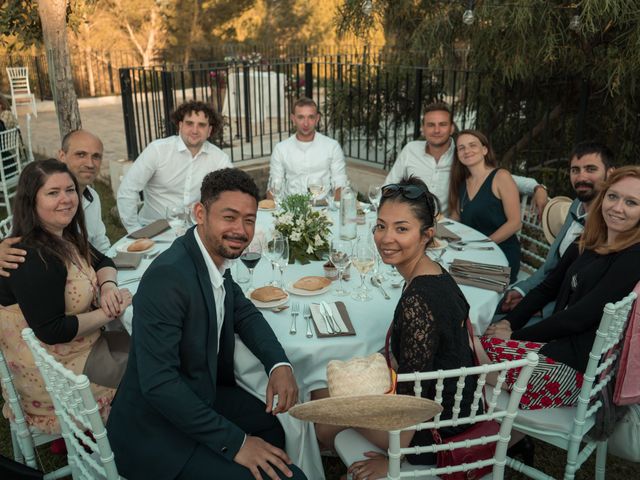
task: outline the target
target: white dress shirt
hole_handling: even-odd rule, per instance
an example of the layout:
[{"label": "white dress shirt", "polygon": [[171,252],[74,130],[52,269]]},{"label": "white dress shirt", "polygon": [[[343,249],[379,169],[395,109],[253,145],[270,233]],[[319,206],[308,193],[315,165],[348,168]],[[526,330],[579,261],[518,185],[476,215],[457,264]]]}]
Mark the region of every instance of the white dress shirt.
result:
[{"label": "white dress shirt", "polygon": [[101,213],[101,203],[98,193],[92,188],[87,186],[83,192],[82,197],[82,207],[84,211],[85,220],[88,237],[89,242],[98,250],[103,254],[111,247],[110,242],[106,234],[106,228],[102,220]]},{"label": "white dress shirt", "polygon": [[[558,248],[558,252],[560,257],[564,255],[565,252],[569,247],[582,233],[584,229],[584,222],[588,214],[585,208],[584,203],[580,203],[577,209],[577,214],[567,230],[565,235]],[[573,215],[570,211],[569,215]]]},{"label": "white dress shirt", "polygon": [[[165,218],[167,207],[175,205],[189,206],[199,200],[202,181],[206,175],[212,171],[232,166],[227,154],[209,142],[205,142],[199,152],[193,157],[179,135],[157,140],[148,145],[133,164],[124,177],[118,191],[117,198],[118,210],[124,227],[130,233],[156,220]],[[139,213],[137,211],[140,190],[144,192],[144,203]]]},{"label": "white dress shirt", "polygon": [[310,142],[300,142],[294,135],[279,143],[274,147],[270,162],[270,180],[275,179],[286,182],[286,194],[307,193],[307,185],[309,181],[319,182],[327,186],[344,187],[347,182],[347,178],[343,151],[337,141],[315,131],[314,139]]},{"label": "white dress shirt", "polygon": [[[412,175],[421,179],[438,199],[443,213],[448,213],[448,199],[450,174],[455,152],[455,142],[451,139],[449,149],[437,160],[426,151],[427,141],[411,141],[403,148],[385,180],[385,184],[397,183],[402,179]],[[520,193],[526,195],[532,195],[538,183],[535,179],[512,175]]]}]

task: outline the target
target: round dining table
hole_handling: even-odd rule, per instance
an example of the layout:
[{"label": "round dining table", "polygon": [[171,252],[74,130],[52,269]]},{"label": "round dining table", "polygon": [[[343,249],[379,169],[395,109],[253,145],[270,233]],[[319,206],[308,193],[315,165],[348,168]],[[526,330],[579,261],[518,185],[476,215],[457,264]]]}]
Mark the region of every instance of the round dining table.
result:
[{"label": "round dining table", "polygon": [[[358,301],[349,296],[339,297],[333,294],[333,285],[327,292],[313,296],[289,295],[288,306],[298,303],[300,314],[297,319],[297,334],[290,334],[292,307],[278,312],[264,308],[262,312],[282,345],[292,365],[299,389],[300,402],[308,401],[312,391],[326,387],[326,365],[332,359],[342,360],[369,355],[383,349],[387,331],[393,318],[395,308],[401,294],[401,276],[392,274],[389,266],[381,265],[386,278],[382,284],[390,298],[385,300],[380,290],[372,286],[367,275],[367,283],[372,300],[364,302]],[[324,473],[313,425],[293,418],[286,413],[278,415],[286,434],[286,450],[293,462],[301,468],[310,479],[324,479]],[[318,338],[315,333],[311,338],[306,336],[306,326],[302,314],[304,305],[321,301],[331,302],[343,301],[355,331],[353,336],[333,336]],[[234,364],[236,381],[243,388],[264,402],[268,379],[261,363],[236,336]],[[461,289],[470,305],[470,318],[476,334],[482,334],[489,324],[502,295],[494,291],[461,285]],[[507,260],[501,250],[492,241],[477,245],[492,246],[493,250],[480,250],[472,247],[459,251],[449,247],[442,251],[427,252],[434,257],[439,256],[439,262],[445,269],[455,258],[507,266]],[[317,261],[304,265],[297,262],[286,267],[283,282],[286,287],[301,277],[312,275],[324,276],[323,262]],[[136,270],[122,270],[118,272],[118,283],[135,293],[142,275],[154,258],[144,258]],[[446,225],[451,232],[460,236],[464,241],[485,239],[484,235],[462,224],[447,220]],[[263,257],[254,271],[254,286],[263,286],[273,278],[271,264]],[[147,257],[153,257],[155,253],[167,249],[175,238],[175,234],[169,230],[155,237],[157,249]],[[258,211],[256,232],[265,231],[272,227],[272,216],[270,212]],[[130,306],[120,319],[127,330],[131,332],[134,313]],[[359,286],[360,280],[355,270],[351,268],[351,279],[343,283],[351,292]],[[369,227],[359,227],[358,235],[371,235]],[[375,220],[375,213],[368,213],[367,225]],[[113,253],[127,239],[122,239],[112,247]]]}]

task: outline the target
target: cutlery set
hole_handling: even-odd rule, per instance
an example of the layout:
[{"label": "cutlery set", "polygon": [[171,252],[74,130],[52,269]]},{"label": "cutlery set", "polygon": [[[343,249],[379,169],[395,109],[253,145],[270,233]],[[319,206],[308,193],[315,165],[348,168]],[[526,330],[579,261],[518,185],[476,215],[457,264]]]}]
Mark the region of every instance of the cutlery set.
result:
[{"label": "cutlery set", "polygon": [[[335,318],[331,308],[327,302],[320,302],[316,304],[328,334],[333,335],[343,333],[343,330],[338,322]],[[289,332],[292,336],[297,334],[296,320],[300,312],[300,304],[297,302],[292,302],[291,307],[291,322]],[[309,304],[304,305],[303,316],[306,322],[306,337],[309,338],[313,337],[312,320],[312,312]]]}]

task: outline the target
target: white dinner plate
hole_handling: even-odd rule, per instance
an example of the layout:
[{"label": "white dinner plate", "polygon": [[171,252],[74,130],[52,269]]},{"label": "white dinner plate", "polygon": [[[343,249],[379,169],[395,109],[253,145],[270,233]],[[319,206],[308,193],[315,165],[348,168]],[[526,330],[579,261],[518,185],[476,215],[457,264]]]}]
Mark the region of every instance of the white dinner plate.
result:
[{"label": "white dinner plate", "polygon": [[444,249],[448,246],[448,242],[446,240],[440,239],[436,239],[439,245],[435,246],[431,246],[427,247],[428,252],[429,251],[436,251]]},{"label": "white dinner plate", "polygon": [[248,297],[252,303],[258,308],[264,309],[268,309],[280,306],[285,304],[289,299],[289,295],[282,299],[276,300],[269,302],[262,302],[252,298],[249,293]]},{"label": "white dinner plate", "polygon": [[295,295],[304,296],[313,296],[322,294],[327,292],[331,288],[331,284],[326,286],[321,289],[312,291],[308,290],[301,289],[294,287],[292,283],[289,283],[286,287],[287,291]]},{"label": "white dinner plate", "polygon": [[116,247],[116,250],[120,252],[128,253],[141,254],[145,254],[149,253],[154,250],[157,246],[155,242],[152,246],[146,249],[141,251],[130,252],[126,249],[134,242],[132,241],[130,242],[126,242]]}]

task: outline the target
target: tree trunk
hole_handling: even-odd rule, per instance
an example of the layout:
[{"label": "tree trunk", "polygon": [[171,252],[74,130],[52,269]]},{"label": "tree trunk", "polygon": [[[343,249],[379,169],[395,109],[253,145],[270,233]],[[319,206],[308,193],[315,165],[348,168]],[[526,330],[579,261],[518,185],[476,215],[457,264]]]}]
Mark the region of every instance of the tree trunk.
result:
[{"label": "tree trunk", "polygon": [[39,0],[38,5],[38,13],[41,20],[44,42],[47,53],[50,83],[58,120],[61,138],[69,132],[81,128],[81,121],[76,93],[74,88],[69,50],[67,41],[66,20],[67,0]]}]

